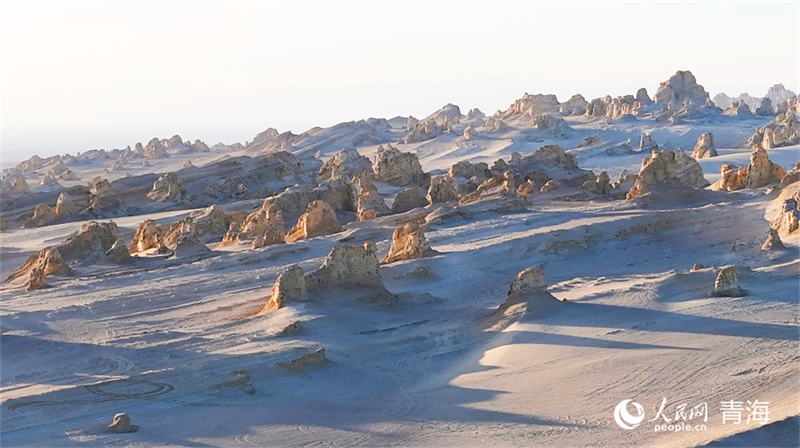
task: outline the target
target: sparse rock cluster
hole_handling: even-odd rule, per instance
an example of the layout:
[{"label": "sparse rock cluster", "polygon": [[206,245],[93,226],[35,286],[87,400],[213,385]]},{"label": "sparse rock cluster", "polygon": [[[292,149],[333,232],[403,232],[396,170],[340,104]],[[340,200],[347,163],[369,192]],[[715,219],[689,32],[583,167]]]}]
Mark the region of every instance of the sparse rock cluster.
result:
[{"label": "sparse rock cluster", "polygon": [[794,145],[800,143],[800,123],[794,110],[790,109],[778,115],[768,124],[764,127],[758,128],[748,141],[749,145],[766,149],[783,146]]},{"label": "sparse rock cluster", "polygon": [[785,168],[772,162],[769,158],[767,151],[760,147],[756,147],[751,155],[750,162],[747,166],[737,166],[733,164],[724,164],[720,166],[721,175],[719,180],[712,186],[712,190],[735,191],[747,188],[758,188],[773,183],[779,183],[787,174]]}]

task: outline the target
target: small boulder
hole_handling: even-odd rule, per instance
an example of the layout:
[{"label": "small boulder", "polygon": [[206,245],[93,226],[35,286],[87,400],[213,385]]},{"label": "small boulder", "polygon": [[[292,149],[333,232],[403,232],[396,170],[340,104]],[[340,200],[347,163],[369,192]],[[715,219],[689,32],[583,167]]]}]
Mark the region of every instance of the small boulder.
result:
[{"label": "small boulder", "polygon": [[717,275],[712,293],[713,296],[722,297],[738,297],[744,295],[744,291],[739,287],[738,280],[739,276],[737,266],[733,265],[720,268]]},{"label": "small boulder", "polygon": [[121,434],[122,433],[131,433],[136,431],[140,427],[131,424],[131,419],[127,413],[119,413],[115,414],[112,422],[108,427],[109,432]]}]

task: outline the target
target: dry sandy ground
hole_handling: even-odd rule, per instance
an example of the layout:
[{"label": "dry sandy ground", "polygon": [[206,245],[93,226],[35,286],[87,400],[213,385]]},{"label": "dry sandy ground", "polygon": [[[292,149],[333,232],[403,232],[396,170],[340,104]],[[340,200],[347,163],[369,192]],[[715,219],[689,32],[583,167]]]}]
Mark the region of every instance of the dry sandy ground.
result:
[{"label": "dry sandy ground", "polygon": [[[770,422],[800,414],[798,328],[798,238],[784,240],[790,251],[760,252],[768,228],[764,210],[777,194],[762,190],[717,195],[711,202],[656,209],[623,202],[551,202],[541,194],[527,210],[512,213],[476,212],[467,219],[458,215],[428,227],[426,235],[439,256],[382,267],[385,286],[401,298],[396,306],[364,301],[357,291],[334,291],[264,316],[247,317],[264,305],[272,283],[287,264],[298,263],[307,272],[316,268],[336,242],[376,241],[381,255],[387,253],[396,216],[352,224],[341,234],[257,250],[227,249],[201,259],[142,260],[125,267],[98,265],[79,269],[76,277],[47,279],[51,288],[27,293],[5,289],[0,294],[2,333],[2,444],[44,446],[128,445],[133,446],[479,446],[695,446],[758,427],[759,423],[722,424],[721,401],[769,401]],[[708,406],[707,430],[692,432],[656,432],[652,421],[628,432],[614,424],[614,407],[625,398],[641,403],[649,421],[665,397],[671,418],[680,404]],[[77,231],[81,222],[2,233],[3,276],[18,266],[25,255]],[[513,308],[503,316],[493,315],[516,272],[542,263],[552,294],[566,303],[539,299]],[[717,267],[736,263],[740,268],[740,284],[749,294],[739,298],[710,297]],[[330,363],[292,372],[276,365],[325,346]],[[128,435],[104,432],[116,412],[127,412],[141,429]],[[144,216],[116,219],[126,240]],[[248,395],[234,379],[240,370],[248,373],[256,393]],[[283,336],[276,333],[295,320],[301,322],[299,333]],[[158,215],[163,222],[180,218],[180,212]],[[710,268],[689,271],[699,261]]]}]

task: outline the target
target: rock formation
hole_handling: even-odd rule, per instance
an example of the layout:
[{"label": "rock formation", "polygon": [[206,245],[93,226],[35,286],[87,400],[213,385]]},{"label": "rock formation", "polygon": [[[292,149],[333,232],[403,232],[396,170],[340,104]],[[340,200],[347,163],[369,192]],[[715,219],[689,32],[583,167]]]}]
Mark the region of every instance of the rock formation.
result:
[{"label": "rock formation", "polygon": [[[791,197],[784,199],[776,216],[770,223],[770,227],[776,230],[779,234],[786,235],[792,235],[798,232],[800,228],[800,192],[796,186],[795,190]],[[792,191],[788,189],[781,193],[784,198]]]},{"label": "rock formation", "polygon": [[[564,185],[578,187],[588,180],[595,179],[594,174],[590,171],[581,169],[578,165],[575,156],[566,152],[559,145],[547,145],[539,148],[530,155],[523,157],[513,154],[506,170],[524,180],[531,180],[539,186],[554,178]],[[494,166],[491,171],[496,171]]]},{"label": "rock formation", "polygon": [[714,138],[713,134],[709,132],[710,133],[705,133],[698,138],[691,157],[697,159],[714,157],[718,156],[714,143]]},{"label": "rock formation", "polygon": [[776,147],[794,145],[800,143],[800,126],[796,114],[793,110],[788,110],[776,116],[769,124],[764,127],[757,129],[753,136],[748,140],[748,144],[755,147],[760,146],[767,150]]},{"label": "rock formation", "polygon": [[119,233],[117,225],[112,221],[104,222],[90,221],[82,225],[78,233],[69,237],[62,241],[60,245],[56,247],[65,260],[75,260],[88,261],[101,258],[110,250],[119,237]]},{"label": "rock formation", "polygon": [[506,119],[511,118],[511,119],[523,116],[527,116],[532,117],[539,114],[548,113],[555,113],[559,111],[560,105],[555,95],[549,94],[535,94],[531,95],[526,92],[523,97],[517,100],[504,112],[500,113],[500,118]]},{"label": "rock formation", "polygon": [[[228,233],[223,241],[227,241],[238,244],[240,237],[263,237],[263,245],[277,244],[285,242],[286,232],[284,221],[279,207],[275,204],[266,200],[260,209],[248,215],[244,220],[241,227],[229,227]],[[258,247],[262,246],[260,241]]]},{"label": "rock formation", "polygon": [[516,197],[517,185],[517,180],[511,172],[506,172],[504,174],[490,178],[479,185],[476,190],[462,197],[459,203],[465,205],[492,199],[499,199],[512,197]]},{"label": "rock formation", "polygon": [[127,247],[122,239],[117,239],[111,247],[106,253],[106,260],[112,263],[124,263],[130,260],[130,253]]},{"label": "rock formation", "polygon": [[508,296],[532,294],[534,293],[547,291],[547,286],[542,267],[543,266],[537,265],[525,269],[515,276],[509,288]]},{"label": "rock formation", "polygon": [[527,181],[521,184],[518,188],[516,192],[517,195],[523,197],[527,197],[533,194],[537,191],[536,185],[529,179]]},{"label": "rock formation", "polygon": [[636,100],[640,102],[640,104],[645,105],[651,104],[653,102],[651,98],[650,98],[646,89],[647,88],[640,88],[637,92],[635,96]]},{"label": "rock formation", "polygon": [[442,203],[452,201],[457,201],[459,198],[458,184],[453,178],[447,175],[434,178],[431,180],[427,195],[427,199],[430,204]]},{"label": "rock formation", "polygon": [[744,295],[744,291],[739,287],[738,280],[739,276],[737,266],[733,265],[720,268],[717,275],[712,293],[713,296],[722,297],[736,297]]},{"label": "rock formation", "polygon": [[5,281],[10,282],[20,283],[25,286],[27,291],[31,291],[45,287],[45,277],[56,274],[68,275],[72,273],[72,269],[64,262],[60,253],[57,248],[44,248],[36,254],[30,256],[23,265],[12,273]]},{"label": "rock formation", "polygon": [[751,155],[750,162],[747,169],[746,184],[746,188],[757,188],[772,183],[780,182],[782,178],[786,175],[786,169],[770,160],[766,150],[757,146]]},{"label": "rock formation", "polygon": [[147,195],[147,197],[153,200],[161,202],[166,201],[179,202],[186,198],[187,192],[175,173],[168,173],[163,175],[162,175],[154,182],[152,190]]},{"label": "rock formation", "polygon": [[108,427],[109,432],[121,434],[122,433],[128,433],[135,432],[139,427],[131,424],[130,416],[126,413],[119,413],[115,414],[112,422]]},{"label": "rock formation", "polygon": [[78,214],[79,210],[74,204],[70,197],[68,193],[62,192],[59,196],[57,200],[56,206],[54,210],[55,215],[59,218],[64,218],[72,216]]},{"label": "rock formation", "polygon": [[165,148],[162,144],[157,138],[153,138],[148,143],[143,150],[143,155],[148,158],[155,159],[168,158],[169,156]]},{"label": "rock formation", "polygon": [[548,181],[541,187],[540,191],[543,193],[546,193],[555,191],[561,188],[561,185],[559,181],[554,179],[552,179]]},{"label": "rock formation", "polygon": [[397,261],[421,258],[431,251],[430,247],[425,238],[421,223],[417,222],[410,222],[399,228],[394,231],[390,250],[386,256],[381,262],[383,264],[389,264]]},{"label": "rock formation", "polygon": [[661,103],[669,105],[680,105],[686,102],[694,103],[698,106],[711,106],[715,107],[711,101],[709,95],[701,85],[697,84],[696,79],[692,73],[688,71],[678,71],[666,81],[661,83],[653,99],[655,103]]},{"label": "rock formation", "polygon": [[170,225],[164,234],[163,241],[165,246],[171,249],[177,246],[179,239],[188,235],[195,239],[202,238],[208,236],[219,236],[223,235],[228,231],[230,224],[233,220],[230,216],[224,213],[219,206],[213,205],[201,210],[192,211],[189,216]]},{"label": "rock formation", "polygon": [[9,194],[25,194],[29,193],[29,187],[24,177],[20,172],[15,177],[8,190]]},{"label": "rock formation", "polygon": [[758,116],[774,116],[774,108],[770,98],[763,98],[759,106],[756,108],[755,113]]},{"label": "rock formation", "polygon": [[412,186],[406,188],[395,195],[392,202],[391,211],[392,214],[403,213],[419,207],[424,207],[429,204],[425,190],[416,186]]},{"label": "rock formation", "polygon": [[780,250],[786,248],[782,242],[779,235],[778,231],[776,229],[770,228],[766,241],[765,241],[760,249],[765,251],[772,250]]},{"label": "rock formation", "polygon": [[303,271],[298,265],[290,265],[284,272],[280,274],[273,286],[270,298],[260,314],[281,308],[288,302],[293,301],[303,301],[308,300],[305,279]]},{"label": "rock formation", "polygon": [[684,154],[680,149],[673,151],[668,148],[661,151],[656,150],[642,162],[642,167],[636,181],[626,197],[630,200],[641,196],[649,192],[658,190],[666,186],[665,183],[678,182],[680,186],[697,189],[706,187],[710,184],[703,176],[702,169],[696,160]]},{"label": "rock formation", "polygon": [[344,177],[351,178],[363,174],[372,172],[372,165],[369,159],[359,154],[357,150],[353,148],[346,148],[339,152],[333,157],[325,162],[320,169],[317,178],[319,182],[336,179],[340,177]]},{"label": "rock formation", "polygon": [[365,243],[364,246],[348,245],[338,245],[332,249],[320,268],[306,276],[306,287],[311,290],[336,286],[352,285],[373,286],[383,286],[380,274],[380,266],[375,251],[375,243]]},{"label": "rock formation", "polygon": [[463,135],[456,140],[459,141],[469,141],[474,140],[478,137],[478,133],[473,126],[470,125],[465,128]]},{"label": "rock formation", "polygon": [[175,242],[173,252],[176,257],[191,257],[205,254],[211,252],[211,251],[206,245],[199,241],[197,237],[190,232],[185,232],[178,236]]},{"label": "rock formation", "polygon": [[363,221],[390,214],[391,212],[384,200],[375,187],[367,178],[362,178],[360,182],[361,186],[361,194],[358,199],[357,218],[359,221]]},{"label": "rock formation", "polygon": [[499,131],[504,130],[508,128],[508,126],[502,119],[494,117],[488,117],[484,123],[485,127],[493,131]]},{"label": "rock formation", "polygon": [[378,147],[377,153],[373,162],[373,170],[377,181],[386,183],[397,186],[405,186],[412,182],[422,187],[427,187],[429,182],[430,176],[424,172],[416,155],[412,153],[405,153],[398,150],[390,145],[384,146],[382,145]]},{"label": "rock formation", "polygon": [[800,160],[794,167],[791,172],[789,172],[781,179],[780,183],[781,187],[785,187],[795,182],[800,181]]},{"label": "rock formation", "polygon": [[582,115],[586,113],[587,108],[589,104],[581,94],[575,94],[570,99],[565,102],[560,104],[559,108],[559,112],[564,116],[575,115]]},{"label": "rock formation", "polygon": [[161,249],[163,246],[163,236],[161,231],[154,220],[148,219],[139,224],[135,233],[133,240],[129,246],[129,252],[135,253],[138,252],[142,252],[151,249]]},{"label": "rock formation", "polygon": [[305,213],[300,218],[298,222],[286,236],[286,242],[292,242],[304,239],[340,232],[342,228],[338,221],[334,210],[327,202],[321,201],[314,201],[309,204]]},{"label": "rock formation", "polygon": [[603,171],[594,178],[596,179],[585,182],[582,186],[583,189],[592,193],[600,195],[606,195],[610,193],[611,185],[610,178],[606,171]]},{"label": "rock formation", "polygon": [[724,191],[736,191],[746,188],[747,182],[747,166],[740,166],[738,167],[734,164],[724,164],[720,166],[721,175],[719,180],[712,186],[711,190]]},{"label": "rock formation", "polygon": [[599,117],[607,119],[616,119],[626,117],[634,117],[639,115],[639,110],[643,105],[631,95],[626,95],[615,98],[608,96],[602,98],[598,98],[591,101],[586,108],[585,115],[589,117]]},{"label": "rock formation", "polygon": [[728,116],[749,117],[753,115],[751,110],[749,106],[743,101],[733,101],[723,112],[723,114]]},{"label": "rock formation", "polygon": [[653,151],[658,150],[658,146],[649,133],[646,132],[641,134],[639,146],[638,151],[643,152],[649,153]]},{"label": "rock formation", "polygon": [[57,219],[56,215],[52,208],[46,204],[38,204],[35,209],[33,217],[24,223],[22,227],[31,228],[39,227],[47,225],[51,223]]},{"label": "rock formation", "polygon": [[123,206],[123,202],[119,197],[109,181],[105,179],[101,179],[94,183],[94,184],[90,191],[91,195],[89,208],[95,215],[102,216],[113,213],[118,209]]},{"label": "rock formation", "polygon": [[538,114],[533,117],[531,124],[532,128],[542,132],[545,132],[553,136],[565,138],[569,137],[570,133],[572,129],[563,118],[549,114]]}]

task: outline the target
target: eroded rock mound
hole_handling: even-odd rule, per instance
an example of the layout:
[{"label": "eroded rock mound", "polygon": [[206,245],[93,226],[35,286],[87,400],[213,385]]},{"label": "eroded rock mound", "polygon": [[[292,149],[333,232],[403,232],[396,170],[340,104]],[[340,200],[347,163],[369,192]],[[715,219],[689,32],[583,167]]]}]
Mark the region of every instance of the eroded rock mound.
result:
[{"label": "eroded rock mound", "polygon": [[161,230],[153,219],[148,219],[139,224],[135,233],[133,240],[129,246],[129,252],[142,252],[151,249],[160,249],[163,247],[162,234]]},{"label": "eroded rock mound", "polygon": [[781,250],[786,248],[781,240],[778,232],[776,229],[770,228],[767,238],[760,249],[766,251],[773,250]]},{"label": "eroded rock mound", "polygon": [[354,148],[346,148],[339,152],[333,157],[325,162],[319,170],[318,178],[318,182],[335,179],[341,177],[346,177],[351,178],[363,174],[372,172],[372,164],[368,158],[363,156]]},{"label": "eroded rock mound", "polygon": [[112,263],[127,263],[130,259],[130,253],[127,247],[122,239],[117,239],[110,249],[106,253],[106,260]]},{"label": "eroded rock mound", "polygon": [[440,203],[459,200],[459,195],[458,184],[450,175],[435,177],[431,180],[427,195],[427,199],[430,204]]},{"label": "eroded rock mound", "polygon": [[691,157],[697,159],[714,157],[718,156],[714,143],[714,138],[713,134],[709,132],[710,133],[705,133],[698,138]]},{"label": "eroded rock mound", "polygon": [[462,197],[459,203],[462,205],[466,205],[492,199],[505,199],[511,197],[516,198],[517,185],[517,181],[515,177],[512,173],[508,171],[501,175],[495,176],[485,181],[478,186],[476,190]]},{"label": "eroded rock mound", "polygon": [[321,348],[312,353],[306,354],[298,358],[288,362],[278,363],[279,367],[289,370],[308,368],[321,365],[329,362],[326,357],[324,348]]},{"label": "eroded rock mound", "polygon": [[361,190],[361,194],[358,199],[357,218],[359,221],[363,221],[390,214],[391,212],[389,208],[386,204],[383,198],[378,192],[374,185],[365,177],[360,179]]},{"label": "eroded rock mound", "polygon": [[[791,197],[784,199],[779,209],[775,218],[773,218],[770,224],[771,228],[777,230],[779,234],[786,235],[792,235],[798,232],[800,228],[800,184],[794,183],[794,192]],[[785,198],[790,191],[788,188],[780,195]]]},{"label": "eroded rock mound", "polygon": [[757,146],[751,156],[750,163],[747,168],[746,184],[746,188],[757,188],[772,183],[780,182],[783,177],[786,176],[786,170],[781,166],[770,161],[767,150]]},{"label": "eroded rock mound", "polygon": [[122,201],[107,179],[101,179],[94,183],[90,191],[91,192],[89,209],[97,216],[104,216],[113,213],[124,205]]},{"label": "eroded rock mound", "polygon": [[282,273],[281,273],[273,286],[271,295],[269,300],[260,314],[282,308],[287,302],[294,301],[303,301],[307,300],[307,293],[305,279],[303,271],[298,265],[291,265]]},{"label": "eroded rock mound", "polygon": [[379,261],[376,255],[374,243],[365,243],[364,246],[348,245],[341,245],[334,247],[325,260],[320,268],[306,276],[306,287],[310,290],[335,286],[348,285],[382,286]]},{"label": "eroded rock mound", "polygon": [[582,115],[586,113],[587,108],[589,104],[581,94],[575,94],[570,99],[565,102],[560,104],[559,109],[560,113],[565,116],[574,115]]},{"label": "eroded rock mound", "polygon": [[499,307],[497,312],[503,312],[515,304],[537,298],[543,299],[535,305],[542,307],[560,301],[547,292],[547,285],[542,266],[536,265],[525,269],[517,274],[511,282],[505,302]]},{"label": "eroded rock mound", "polygon": [[534,116],[531,124],[532,128],[552,135],[558,137],[567,138],[572,130],[572,129],[563,118],[550,114],[539,114]]},{"label": "eroded rock mound", "polygon": [[743,101],[734,101],[723,111],[723,115],[731,116],[746,117],[750,117],[753,115],[751,110],[749,106]]},{"label": "eroded rock mound", "polygon": [[713,296],[722,297],[738,297],[744,295],[744,290],[741,289],[738,283],[739,276],[737,266],[733,265],[720,268],[717,275],[712,293]]},{"label": "eroded rock mound", "polygon": [[677,181],[681,186],[695,189],[707,187],[710,183],[704,178],[702,169],[696,160],[686,155],[680,149],[673,151],[667,148],[661,151],[653,151],[652,155],[645,158],[643,162],[642,167],[634,185],[625,197],[630,200],[641,196],[649,192],[654,192],[664,187],[664,182],[672,180]]},{"label": "eroded rock mound", "polygon": [[11,282],[20,283],[26,286],[27,291],[37,290],[45,287],[45,277],[55,274],[67,275],[72,273],[72,269],[64,262],[60,253],[57,248],[44,248],[36,254],[29,257],[24,264],[10,275],[5,282]]},{"label": "eroded rock mound", "polygon": [[391,211],[392,214],[401,213],[420,207],[424,207],[429,204],[425,190],[416,186],[406,188],[395,195],[392,202]]},{"label": "eroded rock mound", "polygon": [[426,188],[430,180],[430,176],[424,172],[416,155],[412,153],[402,152],[390,145],[384,146],[382,145],[378,147],[377,153],[373,162],[373,170],[377,181],[386,183],[397,186],[404,186],[413,183]]},{"label": "eroded rock mound", "polygon": [[119,233],[117,225],[112,221],[104,222],[90,221],[82,225],[78,233],[65,239],[57,248],[60,253],[65,260],[79,260],[84,261],[105,256],[106,252],[112,247],[119,237]]},{"label": "eroded rock mound", "polygon": [[465,128],[463,135],[456,140],[459,141],[469,141],[474,140],[478,137],[478,133],[476,129],[472,126],[470,125]]},{"label": "eroded rock mound", "polygon": [[182,237],[190,236],[194,239],[224,235],[228,230],[233,219],[222,211],[218,205],[213,205],[201,210],[194,211],[187,217],[170,225],[164,234],[163,241],[165,246],[171,249],[175,248]]},{"label": "eroded rock mound", "polygon": [[78,214],[79,210],[74,204],[68,193],[62,192],[59,196],[57,200],[56,206],[54,210],[55,215],[59,218],[64,218],[72,216]]},{"label": "eroded rock mound", "polygon": [[147,195],[148,198],[159,202],[166,201],[179,202],[186,198],[187,192],[175,173],[169,173],[162,175],[154,182],[152,190]]},{"label": "eroded rock mound", "polygon": [[304,239],[341,232],[342,228],[333,209],[327,202],[321,201],[314,201],[309,204],[305,213],[301,215],[299,221],[286,236],[286,242],[292,242]]},{"label": "eroded rock mound", "polygon": [[638,151],[645,152],[649,153],[653,151],[658,150],[658,146],[650,134],[645,132],[641,134],[639,146]]},{"label": "eroded rock mound", "polygon": [[611,187],[611,183],[610,178],[606,171],[603,171],[594,178],[596,179],[585,182],[582,186],[583,189],[592,193],[600,195],[606,195],[610,193]]},{"label": "eroded rock mound", "polygon": [[24,223],[22,227],[31,228],[45,226],[55,221],[57,217],[55,213],[51,207],[46,204],[38,204],[35,209],[33,217]]},{"label": "eroded rock mound", "polygon": [[797,118],[795,111],[791,109],[777,115],[769,124],[762,128],[758,128],[748,141],[748,144],[752,146],[760,146],[767,150],[776,147],[794,145],[800,143],[800,123]]},{"label": "eroded rock mound", "polygon": [[417,222],[411,222],[395,230],[393,234],[391,247],[388,253],[381,263],[388,264],[403,260],[421,258],[431,251],[430,247],[424,235],[421,223]]}]

